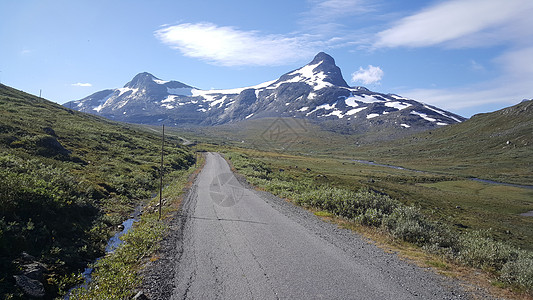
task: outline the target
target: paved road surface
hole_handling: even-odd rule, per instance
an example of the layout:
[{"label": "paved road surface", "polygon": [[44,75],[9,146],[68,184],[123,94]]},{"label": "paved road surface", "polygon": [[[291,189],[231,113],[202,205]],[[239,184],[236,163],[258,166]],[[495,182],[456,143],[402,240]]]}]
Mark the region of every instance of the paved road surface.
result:
[{"label": "paved road surface", "polygon": [[400,260],[394,254],[389,254],[362,240],[355,234],[319,220],[311,214],[269,194],[252,190],[242,185],[232,174],[226,161],[218,154],[208,153],[206,165],[198,177],[183,205],[183,221],[180,237],[176,244],[179,249],[172,283],[173,289],[171,299],[457,299],[466,297],[464,292],[454,283]]}]

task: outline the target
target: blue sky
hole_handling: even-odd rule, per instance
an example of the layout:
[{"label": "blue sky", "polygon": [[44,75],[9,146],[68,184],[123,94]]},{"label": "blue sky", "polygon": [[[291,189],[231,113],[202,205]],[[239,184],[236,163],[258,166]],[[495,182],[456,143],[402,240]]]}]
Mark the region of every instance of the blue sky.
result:
[{"label": "blue sky", "polygon": [[226,0],[137,1],[1,0],[0,5],[0,82],[33,94],[42,89],[43,97],[59,103],[79,99],[99,90],[121,87],[138,73],[146,71],[164,80],[177,80],[202,89],[220,89],[250,86],[274,79],[311,61],[316,53],[324,51],[334,57],[349,85],[361,85],[378,92],[399,94],[446,109],[467,117],[477,113],[493,111],[533,97],[533,0],[448,0],[440,1],[320,0],[262,1]]}]

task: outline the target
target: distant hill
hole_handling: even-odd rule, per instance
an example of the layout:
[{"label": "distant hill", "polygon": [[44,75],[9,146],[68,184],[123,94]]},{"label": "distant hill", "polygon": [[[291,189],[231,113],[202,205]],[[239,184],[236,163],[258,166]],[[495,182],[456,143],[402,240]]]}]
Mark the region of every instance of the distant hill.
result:
[{"label": "distant hill", "polygon": [[407,138],[377,146],[368,146],[359,149],[355,152],[382,162],[399,163],[404,167],[418,168],[422,167],[427,170],[445,171],[451,169],[464,175],[506,182],[533,185],[533,100],[528,100],[513,106],[490,113],[479,114],[464,122],[457,124],[417,134]]},{"label": "distant hill", "polygon": [[369,132],[379,132],[374,139],[385,139],[462,122],[465,118],[439,108],[397,95],[373,92],[363,87],[349,87],[343,77],[341,71],[332,57],[321,51],[309,64],[283,75],[278,79],[255,86],[228,90],[201,90],[177,81],[164,81],[148,73],[141,73],[136,76],[122,88],[100,91],[80,100],[68,102],[65,106],[81,111],[100,115],[110,119],[143,124],[166,124],[175,126],[192,125],[208,126],[239,123],[243,121],[265,118],[294,118],[303,119],[319,124],[326,129],[348,134],[365,134]]},{"label": "distant hill", "polygon": [[[102,255],[110,230],[123,221],[143,199],[147,199],[158,185],[161,139],[158,135],[132,129],[128,126],[96,116],[71,110],[57,104],[0,84],[0,291],[0,295],[12,295],[14,299],[27,298],[16,285],[13,275],[21,275],[30,257],[45,274],[36,277],[50,298],[57,296],[60,278],[83,269],[90,262]],[[188,167],[194,162],[194,157],[175,140],[168,138],[166,172]]]}]

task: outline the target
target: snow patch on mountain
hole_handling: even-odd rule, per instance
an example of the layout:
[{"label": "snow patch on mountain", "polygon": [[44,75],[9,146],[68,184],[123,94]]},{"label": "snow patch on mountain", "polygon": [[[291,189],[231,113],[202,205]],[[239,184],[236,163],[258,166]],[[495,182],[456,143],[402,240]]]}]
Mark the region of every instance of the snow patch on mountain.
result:
[{"label": "snow patch on mountain", "polygon": [[167,83],[171,81],[166,81],[158,79],[154,77],[151,79],[156,83],[162,85],[166,84]]},{"label": "snow patch on mountain", "polygon": [[362,107],[358,108],[352,109],[346,112],[347,115],[353,115],[365,109],[367,109],[367,107]]},{"label": "snow patch on mountain", "polygon": [[328,114],[320,116],[318,117],[320,117],[337,116],[339,119],[344,117],[343,112],[340,110],[335,110],[333,111]]},{"label": "snow patch on mountain", "polygon": [[447,115],[446,113],[442,111],[431,107],[427,105],[424,105],[424,107],[435,112],[437,112],[437,113],[442,115],[448,118],[450,118],[460,123],[461,121],[462,123],[462,121],[455,117]]},{"label": "snow patch on mountain", "polygon": [[221,97],[221,98],[210,102],[209,105],[210,107],[219,106],[227,99],[227,96],[225,95]]},{"label": "snow patch on mountain", "polygon": [[402,110],[411,106],[413,106],[412,105],[408,103],[396,102],[387,102],[386,101],[385,106],[398,109],[398,110]]},{"label": "snow patch on mountain", "polygon": [[116,96],[119,97],[126,93],[131,92],[128,96],[131,96],[138,92],[139,89],[137,88],[131,88],[126,87],[122,88],[118,88],[119,94]]},{"label": "snow patch on mountain", "polygon": [[[352,101],[356,101],[368,104],[379,102],[385,102],[386,100],[378,98],[379,96],[361,94],[362,95],[353,95],[344,101],[350,101],[348,102],[353,103]],[[351,107],[356,107],[354,106],[353,106]]]},{"label": "snow patch on mountain", "polygon": [[429,115],[415,111],[411,111],[411,114],[420,116],[422,118],[430,122],[436,122],[437,120],[433,118],[427,116]]}]

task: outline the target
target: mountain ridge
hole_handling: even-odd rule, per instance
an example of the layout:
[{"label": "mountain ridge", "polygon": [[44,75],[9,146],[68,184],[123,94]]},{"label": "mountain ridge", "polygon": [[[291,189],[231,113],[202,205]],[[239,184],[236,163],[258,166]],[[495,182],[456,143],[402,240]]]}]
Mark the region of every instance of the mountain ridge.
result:
[{"label": "mountain ridge", "polygon": [[430,129],[464,121],[463,117],[420,102],[393,94],[373,92],[364,87],[351,87],[347,84],[333,58],[324,52],[319,52],[312,61],[302,67],[284,74],[277,79],[249,87],[221,90],[202,90],[178,81],[164,81],[147,72],[139,73],[122,88],[101,91],[79,100],[71,101],[64,105],[74,109],[99,115],[119,121],[154,125],[163,124],[178,126],[185,125],[195,125],[208,126],[239,122],[244,120],[269,117],[292,117],[306,119],[323,124],[331,128],[342,128],[351,132],[362,132],[385,129],[402,134]]}]

